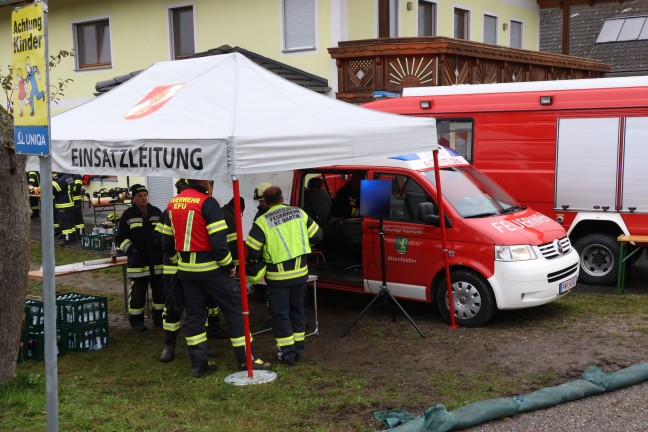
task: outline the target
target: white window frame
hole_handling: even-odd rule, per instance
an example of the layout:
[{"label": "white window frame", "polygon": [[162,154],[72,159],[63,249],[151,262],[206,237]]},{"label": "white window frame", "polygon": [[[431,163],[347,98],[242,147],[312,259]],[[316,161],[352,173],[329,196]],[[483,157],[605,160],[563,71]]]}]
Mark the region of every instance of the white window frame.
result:
[{"label": "white window frame", "polygon": [[[426,0],[419,0],[417,4],[430,4],[434,5],[433,11],[434,9],[433,26],[434,34],[429,36],[438,36],[438,15],[439,8],[438,1]],[[421,34],[420,33],[419,23],[418,8],[417,10],[417,35]]]},{"label": "white window frame", "polygon": [[519,49],[523,49],[524,47],[524,21],[520,19],[511,18],[510,20],[509,27],[509,47],[513,48],[517,48],[518,47],[513,47],[512,41],[513,29],[513,23],[519,23],[520,25],[520,45]]},{"label": "white window frame", "polygon": [[112,29],[112,21],[110,15],[103,15],[99,16],[91,17],[72,21],[71,25],[72,45],[75,52],[78,53],[77,25],[88,24],[94,22],[108,20],[108,31],[110,43],[110,65],[104,65],[93,67],[81,67],[80,62],[80,57],[76,54],[75,57],[75,71],[79,72],[86,71],[105,70],[114,68],[114,61]]},{"label": "white window frame", "polygon": [[319,30],[318,25],[319,19],[318,10],[319,12],[318,4],[318,0],[312,0],[314,12],[313,17],[313,46],[309,45],[300,47],[288,47],[286,43],[286,32],[285,7],[285,0],[279,0],[279,8],[281,28],[281,49],[284,54],[295,53],[299,53],[305,51],[313,51],[317,52],[317,48],[319,45]]},{"label": "white window frame", "polygon": [[185,2],[170,4],[166,6],[167,20],[167,38],[169,46],[169,60],[176,60],[174,42],[173,15],[173,10],[182,8],[187,7],[192,7],[192,17],[194,26],[194,32],[193,36],[194,42],[194,53],[197,52],[197,37],[196,14],[196,10],[195,1]]},{"label": "white window frame", "polygon": [[[483,14],[482,43],[488,43],[493,45],[497,45],[499,41],[499,21],[500,23],[499,17],[495,14],[487,12]],[[495,19],[495,24],[494,31],[495,41],[491,43],[486,41],[486,19],[487,17]]]},{"label": "white window frame", "polygon": [[453,39],[455,36],[455,14],[457,9],[464,11],[466,14],[465,27],[466,25],[466,38],[461,40],[471,40],[471,31],[472,11],[469,7],[462,5],[457,4],[453,4],[452,13],[453,11],[452,19],[453,17],[452,26],[452,33]]}]

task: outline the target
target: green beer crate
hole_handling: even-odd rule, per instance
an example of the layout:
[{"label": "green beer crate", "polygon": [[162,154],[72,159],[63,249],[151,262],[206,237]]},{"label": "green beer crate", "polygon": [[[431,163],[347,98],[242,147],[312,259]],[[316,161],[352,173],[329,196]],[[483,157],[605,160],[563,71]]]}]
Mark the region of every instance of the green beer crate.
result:
[{"label": "green beer crate", "polygon": [[[45,359],[45,333],[43,329],[24,329],[21,334],[18,359],[19,361],[26,360],[31,360],[40,361]],[[68,332],[63,329],[57,328],[57,356],[65,355],[69,350]]]},{"label": "green beer crate", "polygon": [[25,308],[23,316],[23,328],[29,329],[34,328],[42,329],[44,325],[44,305],[42,301],[32,299],[28,299],[25,304]]},{"label": "green beer crate", "polygon": [[81,234],[81,248],[97,251],[103,251],[112,249],[113,240],[114,238],[112,234]]},{"label": "green beer crate", "polygon": [[56,296],[56,308],[57,324],[71,326],[77,325],[98,324],[107,324],[108,320],[108,313],[107,298],[105,297],[76,293],[67,293]]},{"label": "green beer crate", "polygon": [[67,349],[71,351],[81,352],[86,351],[92,351],[102,349],[107,346],[109,339],[109,335],[108,323],[96,323],[81,325],[76,325],[70,326],[61,324],[60,329],[62,333],[66,333]]}]

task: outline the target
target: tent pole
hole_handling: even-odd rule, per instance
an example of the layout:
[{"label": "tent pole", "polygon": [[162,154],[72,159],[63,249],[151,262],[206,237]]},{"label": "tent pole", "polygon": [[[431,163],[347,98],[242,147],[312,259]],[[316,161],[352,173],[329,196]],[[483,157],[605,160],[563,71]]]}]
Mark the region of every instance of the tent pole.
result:
[{"label": "tent pole", "polygon": [[239,269],[240,285],[242,304],[242,310],[244,321],[245,342],[246,350],[246,358],[248,378],[253,378],[251,341],[249,315],[249,309],[247,293],[247,286],[245,268],[245,252],[243,240],[242,214],[240,200],[240,194],[239,181],[236,176],[232,176],[232,184],[233,190],[235,215],[237,238],[237,247],[239,263]]},{"label": "tent pole", "polygon": [[456,328],[454,304],[450,275],[449,262],[449,252],[447,244],[447,240],[444,208],[442,198],[442,193],[438,160],[438,149],[434,149],[433,154],[436,186],[437,192],[437,199],[439,210],[440,224],[442,235],[442,251],[444,262],[446,280],[448,293],[450,320],[451,328]]}]

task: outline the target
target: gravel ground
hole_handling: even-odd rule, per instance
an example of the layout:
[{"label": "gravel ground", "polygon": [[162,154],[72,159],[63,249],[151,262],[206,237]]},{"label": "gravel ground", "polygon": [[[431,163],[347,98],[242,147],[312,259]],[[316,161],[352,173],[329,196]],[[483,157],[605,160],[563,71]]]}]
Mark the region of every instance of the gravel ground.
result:
[{"label": "gravel ground", "polygon": [[473,432],[485,432],[496,431],[501,432],[540,431],[563,432],[581,431],[586,432],[637,431],[648,431],[648,383],[644,382],[627,388],[582,399],[550,408],[523,414],[514,417],[494,421],[463,430]]}]

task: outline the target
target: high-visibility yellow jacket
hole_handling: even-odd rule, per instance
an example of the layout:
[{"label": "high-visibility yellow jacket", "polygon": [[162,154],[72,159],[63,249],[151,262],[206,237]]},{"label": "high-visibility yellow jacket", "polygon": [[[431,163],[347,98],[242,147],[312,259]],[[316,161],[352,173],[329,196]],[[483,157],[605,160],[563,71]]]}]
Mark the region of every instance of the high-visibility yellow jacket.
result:
[{"label": "high-visibility yellow jacket", "polygon": [[[304,282],[308,279],[308,271],[306,255],[311,251],[310,244],[315,244],[322,240],[323,234],[321,229],[301,208],[282,205],[277,205],[272,207],[255,221],[246,242],[248,246],[248,261],[253,262],[265,262],[265,280],[276,286],[284,286],[293,285]],[[256,274],[250,274],[253,281]],[[262,268],[258,267],[258,271],[262,271]]]}]

